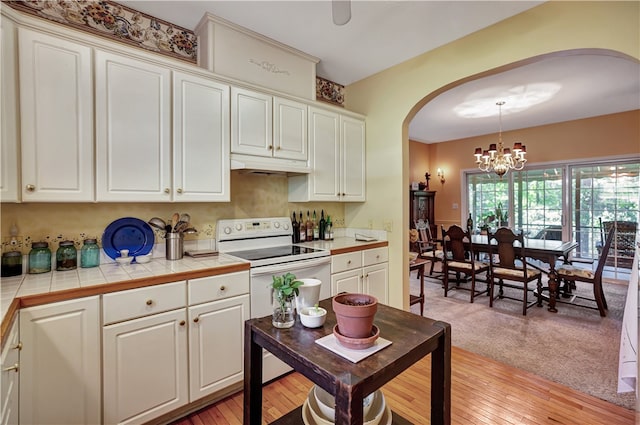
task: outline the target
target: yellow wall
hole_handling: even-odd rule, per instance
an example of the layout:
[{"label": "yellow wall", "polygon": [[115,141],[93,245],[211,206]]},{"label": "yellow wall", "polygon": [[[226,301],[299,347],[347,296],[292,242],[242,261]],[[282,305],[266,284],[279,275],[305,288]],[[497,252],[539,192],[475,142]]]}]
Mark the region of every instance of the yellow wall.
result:
[{"label": "yellow wall", "polygon": [[[408,231],[408,197],[407,184],[410,180],[409,161],[408,124],[418,110],[440,91],[483,73],[496,72],[501,68],[542,55],[577,49],[603,49],[637,60],[640,56],[639,24],[640,16],[640,2],[562,2],[550,1],[518,15],[348,86],[345,93],[346,107],[367,116],[367,173],[369,181],[366,204],[345,206],[345,217],[348,224],[357,227],[364,227],[370,219],[376,224],[384,220],[393,222],[393,231],[389,233],[390,253],[390,305],[408,308]],[[447,177],[447,186],[459,185],[452,170]],[[436,151],[431,160],[432,164],[439,164]],[[472,145],[458,150],[467,153]],[[532,144],[530,148],[532,154],[536,151]]]},{"label": "yellow wall", "polygon": [[[522,141],[527,147],[528,163],[532,164],[627,155],[631,154],[640,155],[640,111],[636,110],[627,112],[512,131],[502,133],[505,147],[510,147],[516,141]],[[487,135],[426,145],[412,140],[409,144],[410,158],[410,176],[422,175],[424,181],[424,172],[428,170],[433,174],[429,189],[437,191],[436,197],[435,222],[438,226],[465,223],[467,212],[462,210],[462,170],[475,170],[473,153],[475,147],[487,148],[490,143],[497,143],[498,134]],[[435,170],[439,167],[445,170],[446,183],[442,184],[435,176]],[[459,209],[453,209],[453,203],[458,203]]]},{"label": "yellow wall", "polygon": [[[318,217],[322,208],[330,216],[337,227],[344,227],[344,208],[342,203],[287,203],[288,186],[286,177],[279,175],[264,176],[232,172],[231,187],[231,203],[33,203],[13,204],[4,202],[1,206],[1,228],[3,251],[11,250],[9,234],[10,226],[15,223],[18,227],[22,242],[21,250],[25,253],[29,252],[31,241],[49,240],[52,251],[58,248],[57,242],[68,239],[76,241],[78,248],[85,237],[96,237],[100,239],[104,230],[112,221],[124,217],[135,217],[145,221],[157,216],[166,220],[175,212],[190,214],[193,226],[200,232],[196,235],[186,235],[185,239],[209,239],[215,237],[215,224],[218,219],[233,218],[288,216],[294,211],[302,211],[305,218],[307,210],[316,210]],[[162,242],[157,233],[156,242]]]}]

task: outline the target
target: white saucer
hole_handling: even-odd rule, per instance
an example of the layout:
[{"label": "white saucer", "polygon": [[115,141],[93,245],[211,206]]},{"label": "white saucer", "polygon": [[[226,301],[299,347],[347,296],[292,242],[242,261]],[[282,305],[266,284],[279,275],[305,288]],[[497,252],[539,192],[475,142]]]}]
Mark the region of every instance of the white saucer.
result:
[{"label": "white saucer", "polygon": [[[302,418],[305,425],[317,425],[312,416],[311,415],[309,404],[306,398],[302,407]],[[379,425],[392,425],[392,413],[389,405],[387,405],[379,423]]]}]

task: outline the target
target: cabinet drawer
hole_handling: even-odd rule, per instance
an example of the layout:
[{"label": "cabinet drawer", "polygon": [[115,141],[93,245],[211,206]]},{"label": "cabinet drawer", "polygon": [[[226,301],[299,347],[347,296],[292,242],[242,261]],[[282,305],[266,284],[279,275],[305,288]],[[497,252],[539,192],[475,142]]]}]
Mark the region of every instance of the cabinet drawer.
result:
[{"label": "cabinet drawer", "polygon": [[172,283],[135,289],[112,293],[103,295],[103,325],[145,316],[167,311],[186,306],[186,280]]},{"label": "cabinet drawer", "polygon": [[248,271],[213,276],[189,280],[188,287],[188,299],[189,305],[212,301],[249,293],[249,281],[250,279]]},{"label": "cabinet drawer", "polygon": [[361,251],[335,255],[331,258],[331,274],[336,273],[344,271],[362,267],[362,260]]},{"label": "cabinet drawer", "polygon": [[362,252],[363,262],[363,266],[367,266],[369,265],[376,264],[384,262],[388,262],[388,247],[382,247],[380,248],[369,249]]}]

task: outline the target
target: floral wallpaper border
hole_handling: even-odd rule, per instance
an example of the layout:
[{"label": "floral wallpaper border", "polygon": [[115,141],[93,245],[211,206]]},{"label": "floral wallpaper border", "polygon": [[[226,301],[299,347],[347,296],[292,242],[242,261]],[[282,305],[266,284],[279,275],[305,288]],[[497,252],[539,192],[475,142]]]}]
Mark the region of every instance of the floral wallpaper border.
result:
[{"label": "floral wallpaper border", "polygon": [[30,14],[94,34],[122,42],[154,52],[193,63],[197,63],[197,36],[191,31],[156,18],[109,0],[94,1],[78,0],[53,1],[48,0],[14,0],[5,2],[13,8]]},{"label": "floral wallpaper border", "polygon": [[344,100],[344,86],[323,78],[321,77],[316,77],[316,100],[319,100],[334,104],[339,106],[343,106]]}]

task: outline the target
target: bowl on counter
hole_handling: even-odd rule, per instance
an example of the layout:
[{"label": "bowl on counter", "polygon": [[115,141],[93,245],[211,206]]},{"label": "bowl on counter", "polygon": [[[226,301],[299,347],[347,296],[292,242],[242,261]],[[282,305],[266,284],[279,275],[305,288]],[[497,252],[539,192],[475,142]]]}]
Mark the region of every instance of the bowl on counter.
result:
[{"label": "bowl on counter", "polygon": [[305,307],[300,310],[299,314],[301,322],[305,327],[312,328],[317,328],[322,326],[325,322],[327,314],[327,310],[321,307]]},{"label": "bowl on counter", "polygon": [[149,254],[136,256],[135,259],[136,263],[142,264],[147,263],[150,261],[151,261],[152,256],[150,252]]},{"label": "bowl on counter", "polygon": [[[335,398],[330,394],[319,386],[315,385],[312,389],[312,393],[309,394],[309,407],[313,416],[316,421],[318,416],[323,420],[334,423],[335,419]],[[386,406],[386,402],[383,394],[381,390],[377,390],[363,398],[363,416],[365,425],[376,425],[380,422]]]},{"label": "bowl on counter", "polygon": [[123,265],[130,265],[132,262],[134,258],[133,256],[122,256],[120,257],[116,257],[115,260],[118,264]]}]

